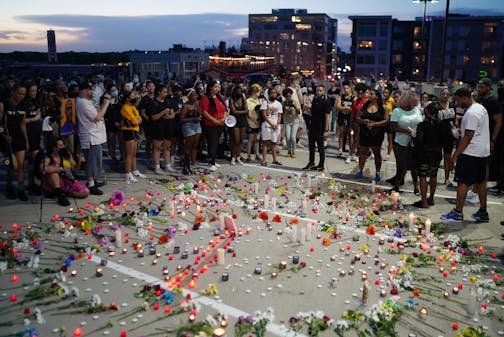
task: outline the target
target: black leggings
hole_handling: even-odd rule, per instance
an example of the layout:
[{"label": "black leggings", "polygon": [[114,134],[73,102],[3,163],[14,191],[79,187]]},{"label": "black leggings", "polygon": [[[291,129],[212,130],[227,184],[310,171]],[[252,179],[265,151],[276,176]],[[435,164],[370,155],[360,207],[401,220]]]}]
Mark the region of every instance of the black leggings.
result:
[{"label": "black leggings", "polygon": [[219,138],[224,129],[224,126],[205,126],[205,132],[207,143],[207,149],[209,160],[209,164],[214,166],[215,162],[217,153],[218,145]]}]

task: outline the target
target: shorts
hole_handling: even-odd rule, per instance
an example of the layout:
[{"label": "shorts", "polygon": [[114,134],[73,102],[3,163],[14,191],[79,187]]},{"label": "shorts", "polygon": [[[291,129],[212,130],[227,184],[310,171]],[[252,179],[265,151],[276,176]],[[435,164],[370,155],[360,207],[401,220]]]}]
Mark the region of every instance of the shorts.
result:
[{"label": "shorts", "polygon": [[261,133],[261,140],[266,141],[270,141],[273,143],[277,143],[280,137],[280,129],[281,131],[280,125],[277,129],[273,130],[269,124],[265,122],[262,124]]},{"label": "shorts", "polygon": [[26,141],[24,137],[25,136],[13,136],[11,142],[11,152],[14,153],[27,150],[26,149]]},{"label": "shorts", "polygon": [[422,163],[418,165],[418,175],[421,177],[425,177],[436,178],[440,164],[440,160],[436,162],[432,163]]},{"label": "shorts", "polygon": [[350,114],[342,113],[344,112],[339,112],[337,119],[337,125],[341,127],[349,127],[350,125]]},{"label": "shorts", "polygon": [[455,144],[455,140],[450,134],[448,135],[443,135],[441,138],[442,147],[444,155],[445,154],[452,154]]},{"label": "shorts", "polygon": [[455,171],[455,175],[454,180],[459,183],[470,185],[478,183],[485,181],[486,175],[486,171],[489,157],[476,157],[464,154],[461,154],[457,160]]},{"label": "shorts", "polygon": [[402,146],[396,143],[393,144],[393,145],[396,151],[396,159],[398,170],[411,170],[415,168],[415,161],[414,156],[415,152],[413,147],[407,146]]},{"label": "shorts", "polygon": [[188,137],[193,136],[197,134],[201,134],[202,132],[201,124],[198,122],[188,122],[182,124],[182,134],[184,137]]},{"label": "shorts", "polygon": [[236,121],[236,123],[234,127],[232,128],[247,128],[248,124],[246,115],[235,115]]},{"label": "shorts", "polygon": [[150,132],[153,139],[161,141],[162,140],[169,140],[173,139],[175,134],[174,131],[175,131],[173,125],[172,121],[168,120],[161,120],[152,123]]},{"label": "shorts", "polygon": [[249,128],[247,131],[248,134],[256,134],[260,132],[260,129],[258,128]]},{"label": "shorts", "polygon": [[138,140],[139,136],[137,131],[133,130],[122,130],[122,134],[124,142],[125,141]]}]

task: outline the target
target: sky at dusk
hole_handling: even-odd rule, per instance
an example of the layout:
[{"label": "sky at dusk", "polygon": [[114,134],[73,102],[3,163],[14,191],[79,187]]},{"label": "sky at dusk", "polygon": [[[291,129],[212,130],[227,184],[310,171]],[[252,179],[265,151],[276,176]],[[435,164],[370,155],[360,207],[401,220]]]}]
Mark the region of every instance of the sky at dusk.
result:
[{"label": "sky at dusk", "polygon": [[[423,3],[414,3],[410,0],[325,0],[309,1],[305,0],[273,1],[260,0],[250,1],[225,1],[217,0],[209,1],[191,0],[187,1],[155,0],[134,1],[128,0],[89,0],[85,1],[39,0],[1,0],[0,21],[0,52],[25,51],[47,51],[46,30],[51,29],[56,30],[57,46],[58,51],[86,51],[93,52],[137,50],[168,50],[175,42],[194,48],[216,45],[221,41],[226,41],[228,47],[234,45],[239,48],[241,39],[248,36],[248,14],[271,13],[271,8],[298,8],[307,9],[309,13],[325,13],[338,20],[338,45],[345,51],[349,51],[351,26],[350,15],[390,15],[401,20],[412,20],[423,15]],[[504,0],[450,0],[450,13],[461,13],[477,15],[504,15]],[[446,0],[441,0],[436,3],[427,3],[427,15],[444,15]]]}]

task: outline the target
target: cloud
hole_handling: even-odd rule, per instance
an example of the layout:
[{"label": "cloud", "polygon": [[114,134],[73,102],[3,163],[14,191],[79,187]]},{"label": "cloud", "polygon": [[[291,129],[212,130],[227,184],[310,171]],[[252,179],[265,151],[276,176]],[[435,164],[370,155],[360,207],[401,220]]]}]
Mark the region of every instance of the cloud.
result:
[{"label": "cloud", "polygon": [[[189,15],[126,16],[100,16],[78,15],[23,15],[15,18],[29,24],[43,25],[56,31],[58,51],[120,51],[137,49],[142,50],[166,50],[176,43],[180,43],[190,47],[202,47],[206,45],[216,45],[220,41],[237,42],[248,34],[248,15],[238,14],[195,14]],[[64,35],[64,39],[59,38]]]},{"label": "cloud", "polygon": [[29,34],[23,31],[15,30],[3,30],[5,31],[0,31],[0,41],[6,42],[4,41],[8,40],[26,40]]}]

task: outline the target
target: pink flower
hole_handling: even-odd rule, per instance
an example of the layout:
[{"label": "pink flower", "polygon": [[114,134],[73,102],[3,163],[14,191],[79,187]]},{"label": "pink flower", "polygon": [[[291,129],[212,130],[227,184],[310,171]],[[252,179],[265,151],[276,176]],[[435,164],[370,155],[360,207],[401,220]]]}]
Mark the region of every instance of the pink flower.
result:
[{"label": "pink flower", "polygon": [[112,193],[110,199],[110,203],[115,206],[121,205],[122,204],[124,199],[124,195],[122,191],[119,189],[118,189],[113,192]]}]

